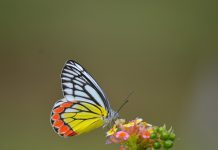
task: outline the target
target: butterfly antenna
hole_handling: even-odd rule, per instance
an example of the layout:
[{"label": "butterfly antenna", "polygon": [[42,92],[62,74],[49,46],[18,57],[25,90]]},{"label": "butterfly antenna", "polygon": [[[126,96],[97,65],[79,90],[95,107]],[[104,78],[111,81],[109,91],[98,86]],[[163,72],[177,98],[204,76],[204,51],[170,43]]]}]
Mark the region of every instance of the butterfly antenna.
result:
[{"label": "butterfly antenna", "polygon": [[133,90],[132,93],[131,91],[125,99],[124,98],[124,103],[120,106],[117,112],[118,113],[119,113],[121,109],[125,106],[126,103],[127,105],[128,99],[134,92]]}]

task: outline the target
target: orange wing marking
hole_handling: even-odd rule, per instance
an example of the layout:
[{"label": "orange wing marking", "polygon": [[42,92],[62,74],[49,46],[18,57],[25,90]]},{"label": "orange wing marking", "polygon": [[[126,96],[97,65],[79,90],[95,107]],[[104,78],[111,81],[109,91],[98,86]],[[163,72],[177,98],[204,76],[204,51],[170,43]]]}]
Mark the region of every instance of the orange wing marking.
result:
[{"label": "orange wing marking", "polygon": [[65,111],[66,108],[73,107],[71,106],[75,103],[71,102],[67,102],[63,103],[59,106],[53,109],[51,117],[51,122],[54,129],[58,134],[65,137],[69,136],[73,136],[77,134],[76,132],[72,130],[69,126],[62,121],[60,117],[60,114]]}]

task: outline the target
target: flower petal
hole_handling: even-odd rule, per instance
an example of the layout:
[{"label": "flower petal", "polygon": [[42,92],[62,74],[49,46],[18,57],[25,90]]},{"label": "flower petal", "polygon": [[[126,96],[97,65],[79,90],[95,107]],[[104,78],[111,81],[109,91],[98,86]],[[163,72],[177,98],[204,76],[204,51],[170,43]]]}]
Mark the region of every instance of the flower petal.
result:
[{"label": "flower petal", "polygon": [[129,138],[129,134],[126,132],[122,131],[118,131],[116,134],[116,138],[123,140],[127,140]]},{"label": "flower petal", "polygon": [[106,134],[106,136],[110,136],[114,134],[117,130],[117,128],[115,124]]}]

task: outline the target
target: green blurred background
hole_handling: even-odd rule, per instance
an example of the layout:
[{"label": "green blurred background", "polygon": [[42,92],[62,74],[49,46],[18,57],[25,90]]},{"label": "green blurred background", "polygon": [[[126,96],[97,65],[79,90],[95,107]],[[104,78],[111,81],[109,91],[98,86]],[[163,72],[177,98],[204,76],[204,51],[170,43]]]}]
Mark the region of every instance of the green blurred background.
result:
[{"label": "green blurred background", "polygon": [[1,122],[0,127],[0,150],[70,150],[77,149],[81,150],[90,149],[94,150],[99,149],[119,149],[117,145],[105,145],[105,130],[99,129],[84,135],[65,139],[60,137],[53,132],[49,122],[50,111],[55,101],[63,97],[61,92],[60,79],[60,72],[66,60],[71,59],[78,61],[91,73],[101,86],[109,99],[112,106],[116,111],[128,93],[134,90],[134,94],[130,97],[130,101],[120,113],[123,118],[130,120],[138,116],[155,125],[161,125],[165,123],[168,127],[172,125],[178,138],[173,149],[177,150],[210,149],[216,149],[218,128],[217,108],[218,104],[218,16],[217,1],[111,1],[37,1],[25,0],[17,1],[1,1],[0,10],[1,23],[0,46],[0,66],[1,70],[0,85],[1,96],[0,105]]}]

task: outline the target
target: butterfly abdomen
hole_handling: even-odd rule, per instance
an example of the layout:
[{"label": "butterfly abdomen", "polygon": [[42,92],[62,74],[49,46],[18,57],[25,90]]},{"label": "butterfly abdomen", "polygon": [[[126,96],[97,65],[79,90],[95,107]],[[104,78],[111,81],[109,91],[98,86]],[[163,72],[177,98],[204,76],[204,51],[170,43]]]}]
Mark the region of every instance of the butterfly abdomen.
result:
[{"label": "butterfly abdomen", "polygon": [[66,124],[61,118],[61,114],[68,108],[73,107],[71,106],[75,103],[71,102],[65,102],[63,103],[58,106],[53,108],[51,115],[51,122],[53,129],[54,127],[55,132],[56,132],[60,135],[65,137],[69,136],[73,136],[77,134],[77,133],[70,128],[69,125]]}]

